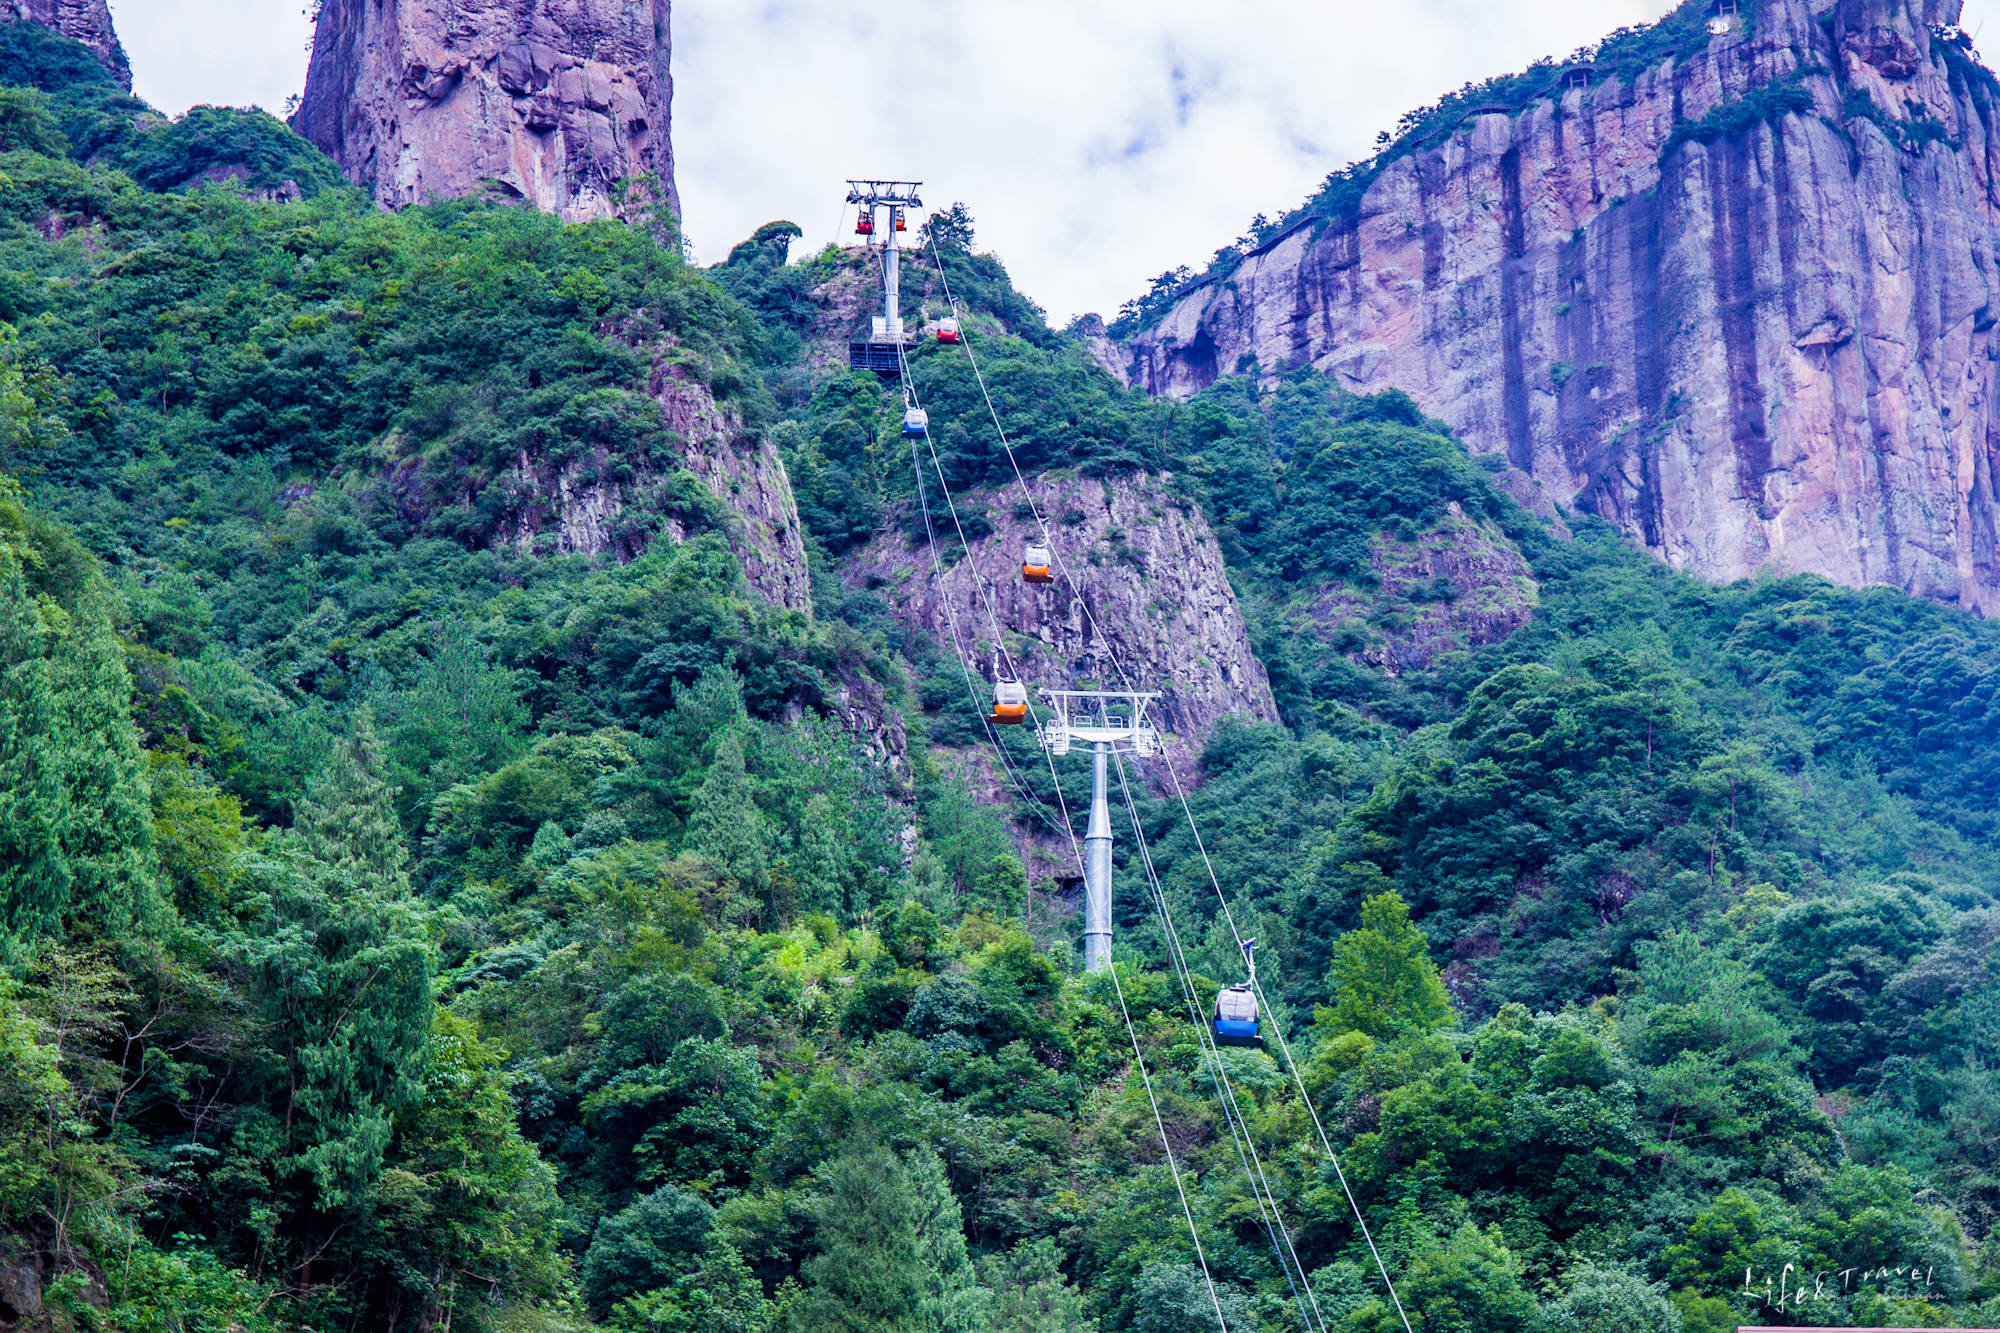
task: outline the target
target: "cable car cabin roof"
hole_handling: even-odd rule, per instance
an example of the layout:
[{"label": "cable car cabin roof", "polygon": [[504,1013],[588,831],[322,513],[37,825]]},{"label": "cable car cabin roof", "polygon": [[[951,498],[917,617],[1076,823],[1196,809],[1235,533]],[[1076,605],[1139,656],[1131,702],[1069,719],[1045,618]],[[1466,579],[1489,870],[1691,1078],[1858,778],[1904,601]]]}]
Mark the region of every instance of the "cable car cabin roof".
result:
[{"label": "cable car cabin roof", "polygon": [[1225,989],[1218,996],[1215,1012],[1216,1022],[1244,1023],[1255,1024],[1258,1018],[1258,1006],[1254,993],[1246,987],[1238,986]]}]

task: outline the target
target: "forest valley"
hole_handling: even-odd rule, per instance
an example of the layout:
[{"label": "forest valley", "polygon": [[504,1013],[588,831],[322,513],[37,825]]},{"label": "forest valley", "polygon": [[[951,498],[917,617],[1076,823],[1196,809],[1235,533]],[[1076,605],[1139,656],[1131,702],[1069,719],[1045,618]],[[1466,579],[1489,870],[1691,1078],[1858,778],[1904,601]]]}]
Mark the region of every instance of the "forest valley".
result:
[{"label": "forest valley", "polygon": [[[1216,1319],[1109,978],[1079,970],[1073,895],[1031,855],[1029,810],[990,798],[954,649],[905,623],[842,563],[863,541],[898,531],[928,577],[894,393],[815,356],[824,300],[862,261],[835,249],[791,263],[792,227],[774,224],[708,271],[689,265],[667,227],[562,223],[491,199],[380,212],[275,119],[211,108],[153,128],[79,47],[20,23],[0,33],[0,1324],[36,1330],[512,1330],[1197,1333]],[[959,208],[928,228],[1025,467],[1091,478],[1154,474],[1215,530],[1284,721],[1225,721],[1205,745],[1193,812],[1411,1325],[1423,1333],[1718,1333],[1741,1322],[1939,1326],[2000,1320],[2000,627],[1907,596],[1799,577],[1711,587],[1658,565],[1588,518],[1539,516],[1400,393],[1356,399],[1308,372],[1264,390],[1246,373],[1180,405],[1129,393],[1019,294]],[[1229,1329],[1277,1332],[1301,1320],[1227,1132],[1138,867],[1120,862],[1118,974]],[[1287,1068],[1273,1050],[1221,1054],[1329,1330],[1382,1333],[1401,1326]],[[783,457],[805,526],[812,608],[777,608],[745,582],[738,515],[693,477],[650,383],[657,356]],[[1408,666],[1373,649],[1466,586],[1384,584],[1375,552],[1473,526],[1532,576],[1533,611],[1515,631]],[[1242,967],[1179,805],[1142,784],[1137,807],[1206,1001]],[[604,552],[512,537],[517,459],[600,470],[634,496]],[[931,346],[913,358],[955,489],[1009,478],[962,355]],[[842,712],[871,690],[908,730],[893,763]],[[1033,776],[1033,738],[1006,740]]]}]

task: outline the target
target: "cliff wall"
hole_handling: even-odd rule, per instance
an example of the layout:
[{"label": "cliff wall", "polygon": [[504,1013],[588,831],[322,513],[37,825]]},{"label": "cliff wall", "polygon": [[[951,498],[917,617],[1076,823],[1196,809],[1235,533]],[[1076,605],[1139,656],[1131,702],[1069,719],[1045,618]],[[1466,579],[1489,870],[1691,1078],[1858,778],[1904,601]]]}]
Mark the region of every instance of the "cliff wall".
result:
[{"label": "cliff wall", "polygon": [[672,157],[669,0],[326,0],[319,15],[305,93],[292,123],[387,208],[464,195],[491,183],[542,209],[575,221],[617,216],[635,217],[660,204],[678,216]]},{"label": "cliff wall", "polygon": [[1960,0],[1745,0],[1742,19],[1690,54],[1536,101],[1521,113],[1474,114],[1439,148],[1398,158],[1373,180],[1354,215],[1318,219],[1277,238],[1225,279],[1195,289],[1130,348],[1134,382],[1179,397],[1253,364],[1267,376],[1310,363],[1358,392],[1401,386],[1481,450],[1503,452],[1559,500],[1614,521],[1671,564],[1724,581],[1768,567],[1817,572],[1849,585],[1889,584],[1990,615],[2000,609],[2000,508],[1993,489],[2000,448],[1993,328],[2000,319],[2000,91],[1955,30]]},{"label": "cliff wall", "polygon": [[128,60],[116,34],[107,0],[0,0],[0,23],[24,21],[37,23],[81,43],[92,50],[106,69],[127,91],[131,91],[132,77]]},{"label": "cliff wall", "polygon": [[[1264,669],[1252,652],[1243,616],[1214,536],[1197,510],[1155,478],[1133,476],[1109,482],[1047,473],[1029,482],[1036,506],[1047,516],[1064,560],[1082,589],[1080,601],[1066,584],[1029,586],[1020,578],[1020,551],[1035,530],[1032,519],[1016,512],[1017,490],[956,496],[962,517],[977,513],[991,533],[973,539],[970,558],[951,564],[941,580],[934,575],[928,544],[890,531],[848,559],[841,574],[850,584],[880,588],[902,618],[931,632],[948,655],[954,650],[953,622],[979,688],[986,689],[1011,664],[1030,687],[1121,688],[1114,660],[1130,670],[1143,663],[1147,679],[1134,687],[1163,689],[1157,715],[1183,780],[1187,780],[1212,728],[1226,714],[1275,722],[1279,716]],[[957,549],[949,518],[940,513],[940,548]],[[996,616],[1005,655],[993,630]]]}]

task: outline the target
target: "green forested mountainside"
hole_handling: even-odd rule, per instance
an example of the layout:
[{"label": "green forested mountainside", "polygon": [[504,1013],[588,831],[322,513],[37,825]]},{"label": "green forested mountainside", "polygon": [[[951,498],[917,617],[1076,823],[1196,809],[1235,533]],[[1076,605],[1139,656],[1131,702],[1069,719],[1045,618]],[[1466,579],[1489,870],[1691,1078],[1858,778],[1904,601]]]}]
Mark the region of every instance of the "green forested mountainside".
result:
[{"label": "green forested mountainside", "polygon": [[[32,1328],[1109,1331],[1284,1330],[1302,1319],[1265,1233],[1134,864],[1121,864],[1120,982],[1219,1295],[1211,1303],[1109,979],[1078,975],[1066,916],[954,757],[974,737],[950,654],[833,576],[858,540],[915,521],[894,398],[872,379],[810,369],[816,291],[851,259],[786,260],[780,227],[705,274],[649,233],[471,201],[379,216],[356,193],[145,174],[151,152],[211,163],[247,154],[218,119],[82,133],[96,78],[43,39],[5,57],[0,176],[0,837],[0,1321]],[[2000,1318],[1996,792],[2000,639],[1992,627],[1904,596],[1793,579],[1714,589],[1664,570],[1588,523],[1566,538],[1398,395],[1358,401],[1305,377],[1266,393],[1235,380],[1182,407],[1126,394],[1019,296],[958,214],[935,241],[965,295],[997,408],[1031,469],[1166,470],[1216,527],[1286,722],[1219,729],[1192,802],[1217,874],[1260,955],[1302,1075],[1411,1319],[1424,1333],[1720,1330],[1738,1321],[1942,1325]],[[813,543],[814,613],[773,611],[744,583],[730,509],[691,475],[649,385],[654,347],[784,453]],[[1329,1329],[1400,1328],[1288,1071],[1272,1053],[1222,1055]],[[1384,582],[1378,552],[1470,530],[1532,573],[1533,615],[1495,640],[1386,666],[1371,647],[1479,587]],[[644,499],[603,555],[506,540],[508,465],[521,455],[615,469]],[[1239,964],[1179,805],[1141,798],[1168,902],[1204,986],[1235,980]],[[954,487],[1010,476],[961,353],[927,348],[914,363]],[[907,769],[875,764],[836,703],[866,679],[911,721]],[[1330,627],[1329,589],[1363,611]]]}]

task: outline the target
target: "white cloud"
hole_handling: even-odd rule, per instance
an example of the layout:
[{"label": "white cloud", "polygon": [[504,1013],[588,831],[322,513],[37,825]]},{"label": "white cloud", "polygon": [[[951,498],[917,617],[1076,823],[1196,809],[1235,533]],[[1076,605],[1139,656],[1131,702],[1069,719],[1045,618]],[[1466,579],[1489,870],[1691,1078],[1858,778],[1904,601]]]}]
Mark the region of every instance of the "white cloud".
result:
[{"label": "white cloud", "polygon": [[[700,260],[713,262],[765,220],[790,217],[815,246],[836,235],[846,175],[917,176],[934,206],[964,199],[979,221],[982,243],[1005,257],[1018,283],[1061,320],[1088,308],[1111,312],[1163,269],[1199,264],[1261,212],[1275,215],[1298,203],[1332,170],[1370,151],[1375,133],[1454,87],[1592,42],[1613,27],[1657,18],[1669,0],[1051,0],[932,0],[891,11],[843,0],[679,0],[675,8],[676,150],[690,233]],[[174,113],[201,102],[279,108],[303,83],[309,30],[298,0],[111,0],[141,96]],[[2000,27],[2000,0],[1967,0],[1966,28]]]},{"label": "white cloud", "polygon": [[115,25],[133,66],[136,94],[175,116],[195,105],[259,106],[282,116],[286,99],[303,89],[312,28],[303,11],[303,0],[110,0]]},{"label": "white cloud", "polygon": [[982,241],[1006,258],[1018,282],[1060,319],[1085,309],[1113,310],[1162,269],[1201,262],[1260,212],[1278,214],[1302,200],[1330,171],[1369,152],[1376,131],[1459,84],[1574,48],[1621,24],[1653,18],[1661,0],[1384,0],[1379,4],[1246,0],[1224,6],[1204,0],[1019,0],[1006,6],[935,0],[901,23],[862,20],[841,0],[686,0],[676,9],[676,149],[690,232],[702,258],[717,258],[760,223],[782,215],[804,226],[813,244],[828,238],[848,173],[922,177],[930,204],[965,200],[979,221]]}]

